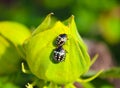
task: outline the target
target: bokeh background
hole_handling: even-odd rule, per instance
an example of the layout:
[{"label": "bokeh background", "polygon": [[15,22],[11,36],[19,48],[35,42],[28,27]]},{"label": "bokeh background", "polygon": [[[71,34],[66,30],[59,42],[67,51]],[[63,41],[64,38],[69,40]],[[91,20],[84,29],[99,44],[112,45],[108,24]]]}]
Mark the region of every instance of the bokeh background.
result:
[{"label": "bokeh background", "polygon": [[[80,34],[83,38],[88,47],[89,53],[92,58],[97,52],[99,55],[99,57],[95,64],[91,67],[91,69],[98,70],[102,68],[103,68],[107,69],[115,66],[119,67],[120,65],[120,0],[0,0],[0,21],[13,21],[21,23],[25,25],[32,31],[40,24],[48,13],[53,12],[56,19],[63,21],[72,15],[76,16],[75,17],[75,20],[78,30]],[[116,85],[120,84],[120,82],[118,83],[117,84],[118,80],[115,85]]]},{"label": "bokeh background", "polygon": [[78,30],[81,36],[87,38],[96,40],[104,42],[110,49],[113,55],[119,64],[120,62],[120,51],[119,53],[120,47],[120,28],[119,24],[120,20],[120,1],[118,0],[0,0],[0,21],[15,21],[24,24],[32,30],[33,29],[37,27],[48,13],[52,12],[54,13],[56,18],[62,21],[68,18],[69,16],[74,15]]}]

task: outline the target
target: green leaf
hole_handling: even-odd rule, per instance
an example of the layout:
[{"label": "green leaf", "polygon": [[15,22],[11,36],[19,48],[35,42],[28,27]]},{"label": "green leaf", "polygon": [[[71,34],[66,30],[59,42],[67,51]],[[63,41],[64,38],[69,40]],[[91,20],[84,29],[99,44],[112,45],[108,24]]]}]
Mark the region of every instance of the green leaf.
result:
[{"label": "green leaf", "polygon": [[95,88],[93,84],[89,82],[85,83],[81,83],[81,84],[83,87],[84,88]]},{"label": "green leaf", "polygon": [[[92,88],[115,88],[115,86],[107,80],[98,78],[96,78],[96,79],[91,81],[90,83],[95,87]],[[89,88],[89,87],[88,86],[88,88]]]},{"label": "green leaf", "polygon": [[116,67],[112,68],[103,72],[100,76],[100,77],[105,78],[120,78],[120,67]]}]

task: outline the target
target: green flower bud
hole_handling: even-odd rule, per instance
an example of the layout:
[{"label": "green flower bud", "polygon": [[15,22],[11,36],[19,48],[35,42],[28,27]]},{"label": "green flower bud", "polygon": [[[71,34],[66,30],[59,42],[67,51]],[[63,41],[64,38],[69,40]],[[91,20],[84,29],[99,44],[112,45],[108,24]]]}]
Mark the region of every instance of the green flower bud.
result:
[{"label": "green flower bud", "polygon": [[[78,33],[77,30],[74,20],[74,16],[71,16],[69,19],[62,23],[63,22],[58,21],[54,22],[54,26],[52,23],[51,14],[49,14],[40,26],[34,31],[32,36],[29,39],[29,40],[25,42],[24,47],[25,45],[26,55],[26,59],[32,73],[37,76],[37,77],[46,81],[50,81],[59,84],[65,84],[76,81],[79,77],[88,71],[91,64],[90,63],[90,58],[87,52],[87,50],[86,46],[81,38]],[[67,34],[67,37],[68,39],[64,45],[62,46],[65,51],[66,49],[66,55],[65,60],[59,63],[55,63],[51,60],[53,60],[53,50],[57,47],[55,44],[56,38],[61,34]]]},{"label": "green flower bud", "polygon": [[3,21],[4,22],[0,22],[0,33],[10,40],[11,41],[16,45],[22,45],[23,43],[26,39],[27,38],[31,35],[31,34],[28,28],[25,26],[19,23],[15,22]]},{"label": "green flower bud", "polygon": [[10,41],[12,42],[10,43],[14,43],[13,44],[17,49],[17,50],[22,57],[23,55],[23,51],[22,47],[23,43],[31,34],[28,28],[25,26],[21,24],[16,22],[4,21],[2,22],[0,22],[0,34],[1,34]]},{"label": "green flower bud", "polygon": [[21,60],[20,59],[20,52],[22,55],[22,50],[21,52],[20,47],[22,48],[22,44],[25,40],[27,38],[30,36],[30,31],[29,33],[28,27],[27,29],[24,25],[17,23],[13,22],[9,22],[5,21],[4,22],[0,22],[0,75],[10,74],[17,71]]},{"label": "green flower bud", "polygon": [[15,67],[19,67],[16,65],[18,65],[18,61],[19,61],[18,57],[19,57],[17,52],[16,51],[14,46],[10,45],[10,43],[2,37],[0,35],[0,75],[3,75],[12,73],[16,71],[18,69]]}]

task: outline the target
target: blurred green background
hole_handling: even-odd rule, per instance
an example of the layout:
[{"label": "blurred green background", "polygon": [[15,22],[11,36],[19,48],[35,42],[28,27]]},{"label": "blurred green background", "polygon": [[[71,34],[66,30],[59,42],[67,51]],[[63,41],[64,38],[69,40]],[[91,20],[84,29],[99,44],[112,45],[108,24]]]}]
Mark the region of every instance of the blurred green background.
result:
[{"label": "blurred green background", "polygon": [[[0,21],[13,21],[21,23],[25,25],[32,31],[40,24],[48,13],[52,12],[56,15],[54,15],[55,18],[60,20],[63,21],[72,15],[76,16],[75,17],[76,24],[79,32],[82,37],[88,40],[94,40],[100,42],[102,42],[107,46],[110,53],[115,63],[115,65],[120,66],[120,4],[120,0],[0,0]],[[99,48],[97,45],[95,48]]]},{"label": "blurred green background", "polygon": [[0,21],[4,21],[6,20],[19,22],[26,25],[28,27],[32,30],[33,29],[37,27],[48,13],[53,12],[55,15],[55,17],[62,21],[66,19],[73,14],[75,16],[75,20],[78,28],[78,30],[81,35],[82,36],[86,38],[94,39],[105,42],[109,47],[111,50],[111,51],[115,57],[115,58],[120,64],[120,57],[119,53],[120,47],[120,22],[120,11],[119,0],[0,0]]}]

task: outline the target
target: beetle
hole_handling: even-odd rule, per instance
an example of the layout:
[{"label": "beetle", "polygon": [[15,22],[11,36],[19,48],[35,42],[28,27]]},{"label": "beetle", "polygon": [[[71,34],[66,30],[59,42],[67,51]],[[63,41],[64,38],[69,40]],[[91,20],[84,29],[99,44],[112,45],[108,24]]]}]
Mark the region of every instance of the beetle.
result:
[{"label": "beetle", "polygon": [[63,46],[67,40],[67,34],[61,34],[57,37],[56,42],[56,44],[59,48],[59,46]]},{"label": "beetle", "polygon": [[53,54],[53,58],[55,62],[61,62],[65,60],[66,54],[66,50],[65,50],[60,46],[58,47],[55,49],[54,48]]}]

